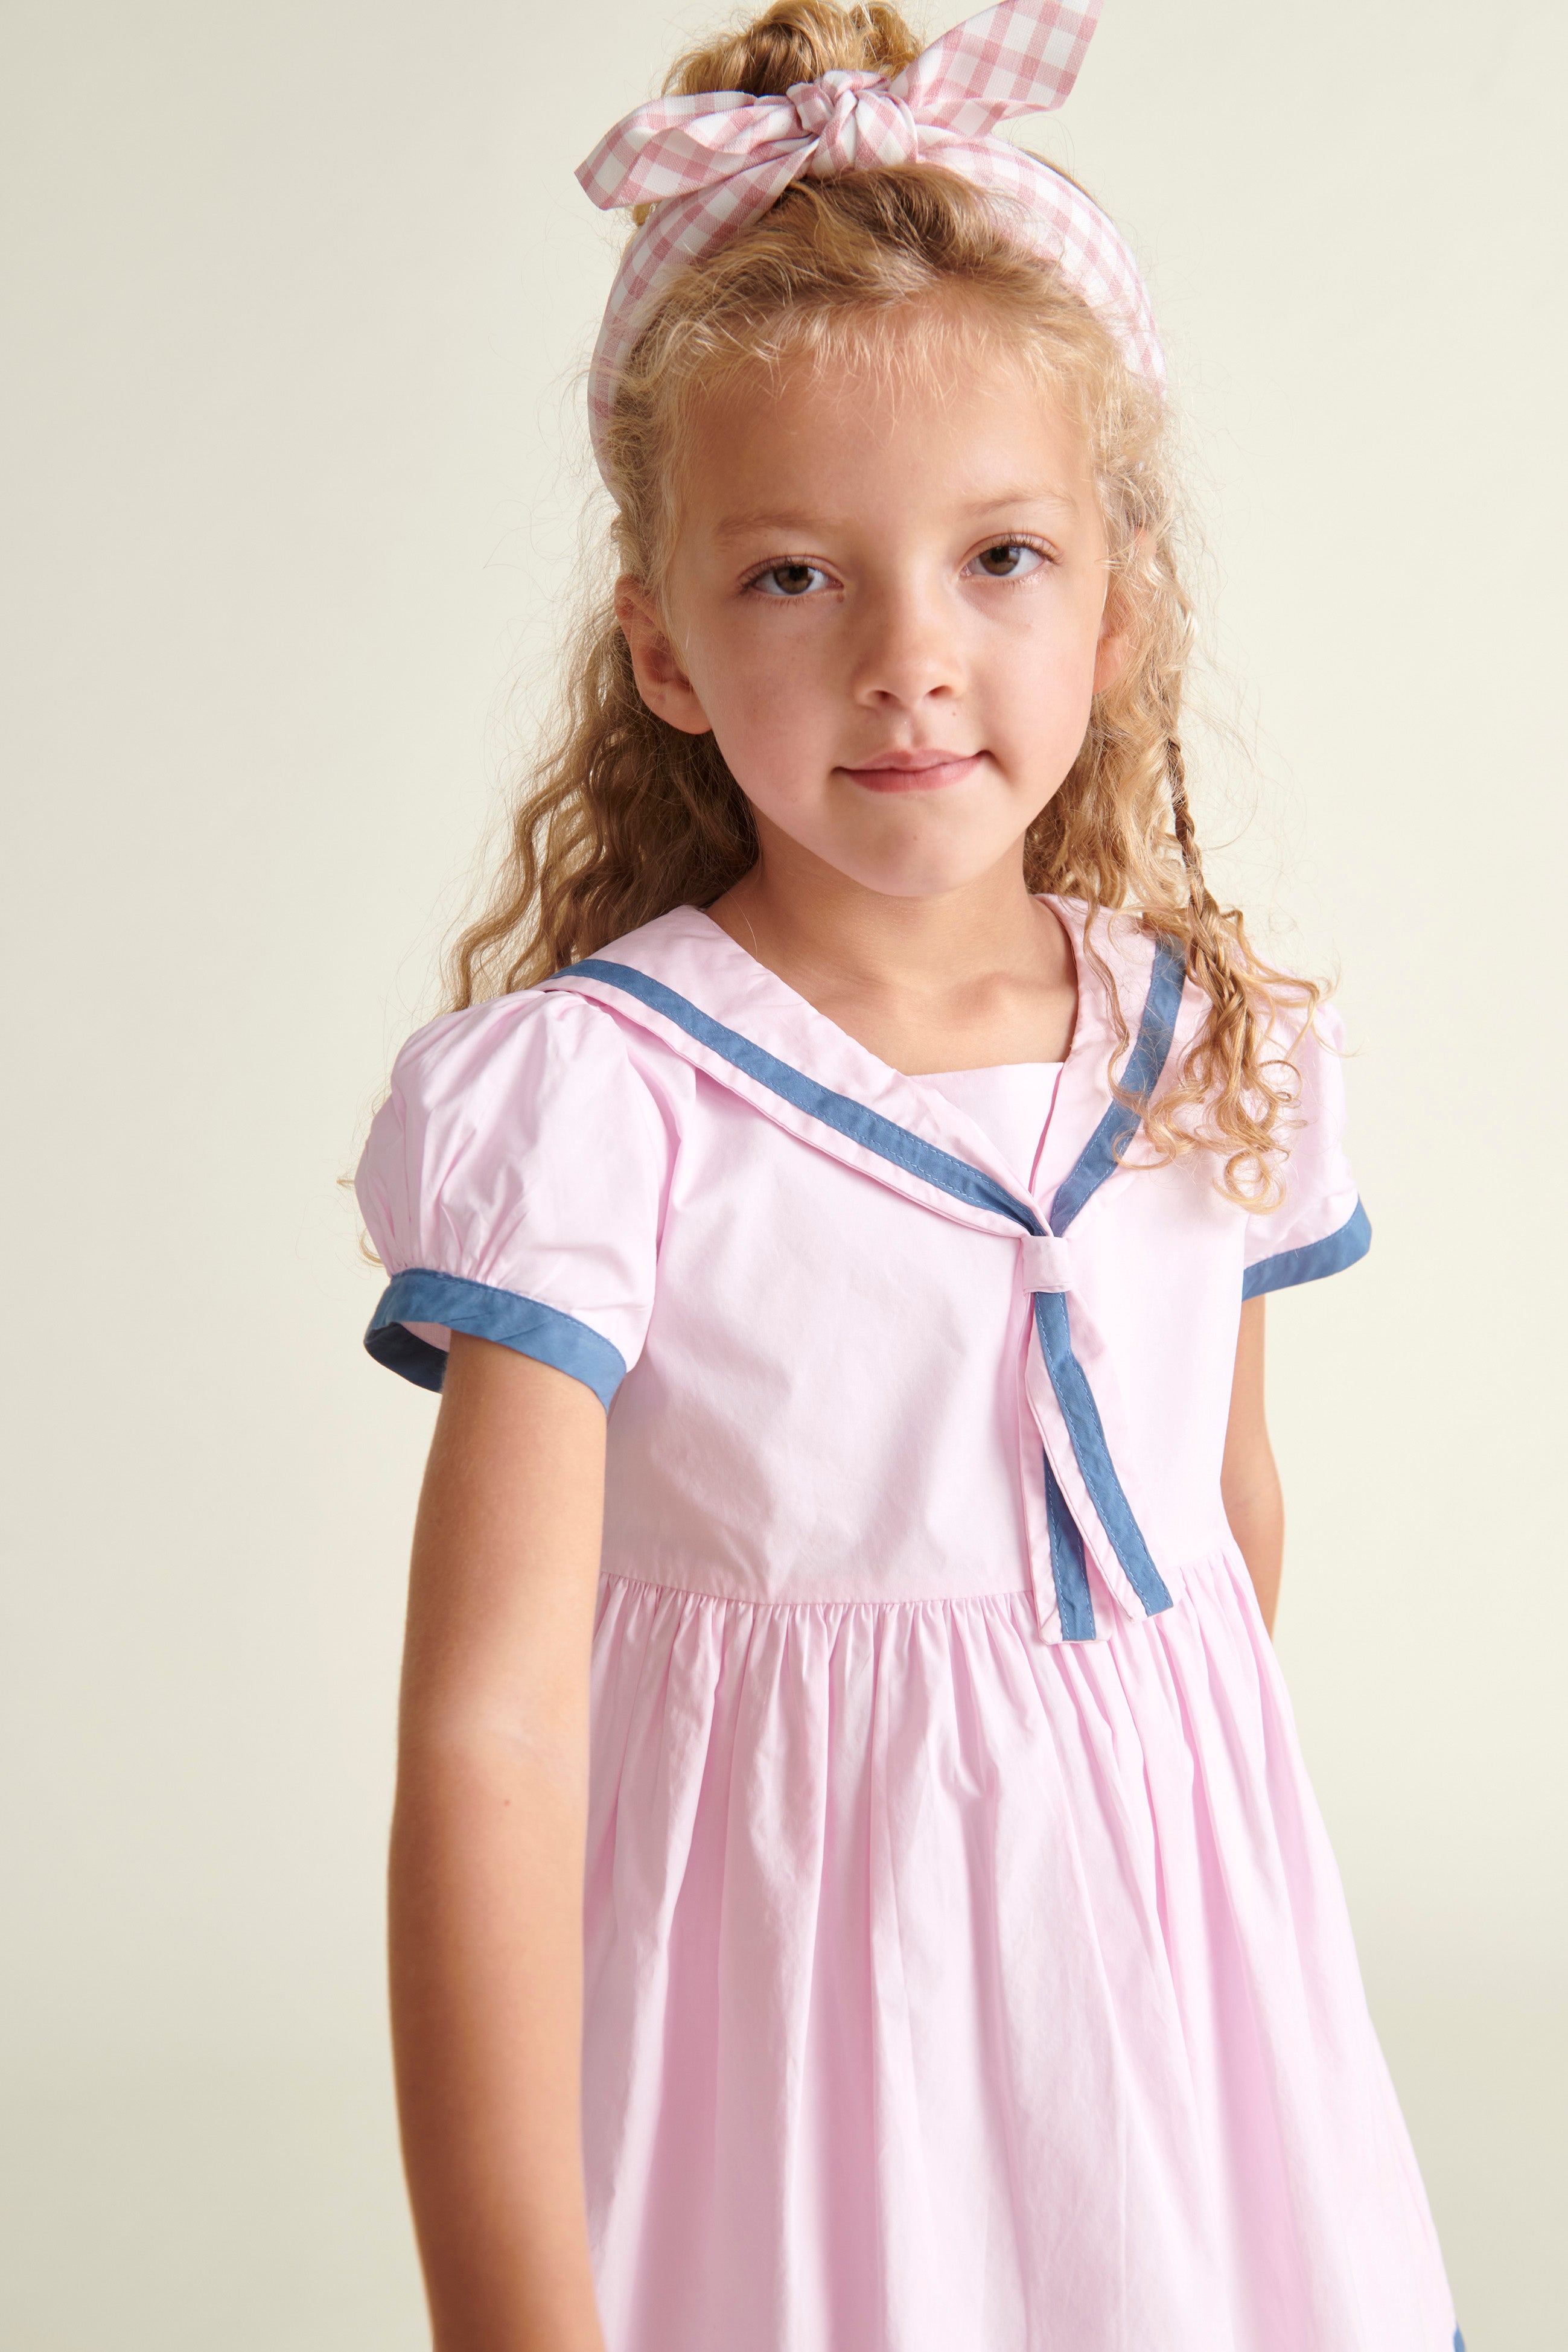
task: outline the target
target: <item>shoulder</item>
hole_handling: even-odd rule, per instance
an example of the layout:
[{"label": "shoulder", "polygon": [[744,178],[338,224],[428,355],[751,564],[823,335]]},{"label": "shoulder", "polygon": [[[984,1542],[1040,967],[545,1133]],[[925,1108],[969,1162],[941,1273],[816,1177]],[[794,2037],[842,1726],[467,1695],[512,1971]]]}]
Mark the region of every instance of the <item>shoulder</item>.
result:
[{"label": "shoulder", "polygon": [[447,1332],[460,1328],[537,1357],[584,1380],[605,1403],[640,1347],[652,1299],[658,1223],[669,1164],[664,1129],[614,1020],[592,1003],[530,990],[439,1017],[414,1034],[395,1060],[388,1094],[372,1125],[355,1181],[366,1229],[390,1281],[366,1340],[372,1353],[426,1387],[439,1387]]},{"label": "shoulder", "polygon": [[628,1065],[615,1021],[588,999],[563,992],[531,988],[439,1016],[412,1034],[396,1056],[392,1076],[393,1093],[476,1097],[496,1106],[534,1078],[586,1062],[598,1076]]},{"label": "shoulder", "polygon": [[544,989],[530,989],[438,1017],[410,1035],[394,1063],[384,1112],[399,1122],[437,1129],[448,1139],[480,1134],[517,1145],[549,1135],[558,1142],[575,1131],[585,1143],[639,1124],[652,1128],[661,1123],[637,1055],[612,1011],[584,996]]},{"label": "shoulder", "polygon": [[1325,1100],[1336,1106],[1343,1104],[1342,1066],[1347,1051],[1345,1027],[1336,1006],[1323,999],[1310,1005],[1305,986],[1300,995],[1290,993],[1290,975],[1285,975],[1286,986],[1271,998],[1265,1015],[1259,1055],[1270,1076],[1281,1078],[1294,1097],[1296,1118],[1313,1114]]},{"label": "shoulder", "polygon": [[1039,901],[1049,908],[1067,931],[1079,966],[1079,985],[1111,991],[1119,999],[1142,998],[1156,977],[1179,987],[1182,977],[1180,951],[1133,908],[1090,908],[1084,899],[1042,892]]},{"label": "shoulder", "polygon": [[[516,1293],[573,1313],[583,1268],[643,1252],[656,1228],[673,1154],[669,1130],[612,1016],[586,1001],[530,990],[441,1016],[416,1032],[397,1056],[386,1097],[372,1123],[354,1181],[362,1213],[377,1254],[391,1275],[413,1269]],[[642,1291],[624,1265],[610,1286],[622,1304]],[[585,1284],[589,1310],[597,1296],[595,1275]]]},{"label": "shoulder", "polygon": [[1187,973],[1184,949],[1132,908],[1090,908],[1084,900],[1042,893],[1042,899],[1066,929],[1076,961],[1079,996],[1074,1050],[1104,1055],[1108,1064],[1125,1055],[1120,1080],[1136,1091],[1148,1091],[1193,1042],[1206,1014],[1207,999]]},{"label": "shoulder", "polygon": [[373,1122],[357,1178],[360,1201],[374,1232],[406,1225],[416,1203],[465,1202],[476,1213],[547,1184],[623,1182],[632,1164],[663,1162],[666,1126],[613,1015],[585,998],[531,989],[440,1016],[415,1032],[396,1056],[385,1097]]}]

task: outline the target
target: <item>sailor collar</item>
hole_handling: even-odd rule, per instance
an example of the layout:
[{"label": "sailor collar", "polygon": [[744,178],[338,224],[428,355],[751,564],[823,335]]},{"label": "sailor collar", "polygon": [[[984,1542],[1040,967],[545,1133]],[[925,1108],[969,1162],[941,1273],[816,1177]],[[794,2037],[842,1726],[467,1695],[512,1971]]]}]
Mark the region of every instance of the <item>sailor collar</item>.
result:
[{"label": "sailor collar", "polygon": [[1176,946],[1123,914],[1108,917],[1095,955],[1114,982],[1131,1038],[1118,1076],[1134,1108],[1111,1093],[1110,1066],[1118,1033],[1106,978],[1086,949],[1084,907],[1051,895],[1044,899],[1065,928],[1078,965],[1078,1017],[1032,1188],[1023,1187],[979,1127],[938,1093],[881,1062],[745,950],[699,908],[682,907],[541,983],[595,1000],[648,1033],[788,1132],[933,1212],[1012,1244],[1034,1313],[1024,1388],[1042,1450],[1051,1580],[1034,1579],[1041,1628],[1068,1641],[1095,1634],[1084,1548],[1128,1613],[1147,1616],[1170,1606],[1173,1593],[1150,1553],[1108,1357],[1071,1278],[1080,1216],[1090,1237],[1114,1194],[1134,1175],[1126,1158],[1160,1075],[1196,1033],[1205,1007]]}]

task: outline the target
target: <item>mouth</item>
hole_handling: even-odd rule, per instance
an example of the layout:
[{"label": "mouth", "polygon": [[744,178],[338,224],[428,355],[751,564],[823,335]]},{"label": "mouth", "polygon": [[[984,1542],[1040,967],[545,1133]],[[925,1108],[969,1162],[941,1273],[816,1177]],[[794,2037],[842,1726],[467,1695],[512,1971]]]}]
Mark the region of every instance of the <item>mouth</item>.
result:
[{"label": "mouth", "polygon": [[943,749],[931,748],[921,750],[889,750],[879,752],[864,762],[846,766],[842,771],[862,788],[878,793],[901,793],[932,791],[963,782],[977,771],[984,753],[963,754]]}]

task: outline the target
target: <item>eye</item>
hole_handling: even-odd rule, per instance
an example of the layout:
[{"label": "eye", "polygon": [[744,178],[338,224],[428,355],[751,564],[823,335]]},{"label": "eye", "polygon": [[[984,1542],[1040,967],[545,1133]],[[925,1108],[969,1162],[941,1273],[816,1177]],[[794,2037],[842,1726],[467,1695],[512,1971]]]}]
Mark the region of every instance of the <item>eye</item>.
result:
[{"label": "eye", "polygon": [[1047,561],[1043,551],[1026,542],[1006,540],[994,543],[979,553],[966,569],[978,572],[980,576],[1001,580],[1018,579],[1035,572]]},{"label": "eye", "polygon": [[823,583],[831,584],[829,575],[820,567],[803,561],[791,561],[770,566],[746,582],[748,588],[769,597],[797,601],[812,593]]}]

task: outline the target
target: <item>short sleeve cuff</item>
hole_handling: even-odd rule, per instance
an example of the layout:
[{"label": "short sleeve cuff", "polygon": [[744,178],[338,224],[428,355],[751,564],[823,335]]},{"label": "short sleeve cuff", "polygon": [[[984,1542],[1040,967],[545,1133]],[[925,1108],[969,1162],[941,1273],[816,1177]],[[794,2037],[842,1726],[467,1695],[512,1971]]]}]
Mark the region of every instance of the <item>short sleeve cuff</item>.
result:
[{"label": "short sleeve cuff", "polygon": [[628,1368],[615,1345],[580,1320],[545,1304],[468,1278],[416,1267],[395,1275],[384,1293],[365,1336],[364,1347],[374,1360],[417,1385],[438,1392],[443,1386],[447,1352],[409,1326],[433,1326],[485,1339],[561,1370],[590,1389],[606,1409]]},{"label": "short sleeve cuff", "polygon": [[1242,1293],[1244,1301],[1268,1293],[1316,1280],[1348,1267],[1364,1256],[1371,1245],[1372,1231],[1364,1208],[1358,1200],[1350,1218],[1337,1231],[1321,1240],[1258,1260],[1245,1270]]}]

